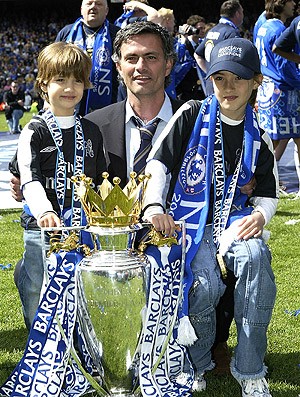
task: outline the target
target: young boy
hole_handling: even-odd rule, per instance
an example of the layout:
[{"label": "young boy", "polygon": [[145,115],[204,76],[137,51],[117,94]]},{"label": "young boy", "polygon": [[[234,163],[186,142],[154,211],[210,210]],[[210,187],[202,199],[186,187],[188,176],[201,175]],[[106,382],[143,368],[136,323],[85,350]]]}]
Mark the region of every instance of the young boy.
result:
[{"label": "young boy", "polygon": [[18,280],[18,287],[23,307],[24,319],[29,329],[38,306],[44,271],[41,247],[40,227],[56,227],[64,224],[78,226],[82,224],[82,214],[80,201],[75,198],[73,185],[70,180],[72,176],[84,173],[93,179],[97,186],[101,181],[102,172],[106,169],[102,137],[97,126],[88,120],[82,119],[75,115],[75,108],[82,98],[84,90],[90,87],[89,79],[91,64],[89,56],[75,45],[63,42],[58,42],[45,47],[38,56],[38,73],[36,81],[37,90],[47,103],[47,110],[32,119],[24,128],[19,138],[17,156],[17,165],[20,175],[22,192],[26,202],[22,216],[22,223],[25,229],[24,234],[25,250]]},{"label": "young boy", "polygon": [[[255,114],[248,102],[262,78],[257,50],[249,40],[238,38],[231,38],[223,41],[215,46],[211,54],[210,67],[206,76],[212,80],[215,94],[203,102],[189,101],[179,109],[165,129],[161,139],[154,145],[146,171],[152,175],[146,193],[144,218],[165,234],[170,236],[175,230],[174,220],[185,220],[187,229],[186,274],[191,270],[193,279],[189,286],[189,317],[198,339],[188,348],[196,373],[193,389],[198,392],[207,386],[203,374],[215,366],[211,358],[211,350],[215,337],[215,309],[224,289],[220,269],[226,267],[233,272],[237,280],[235,288],[235,318],[238,342],[231,365],[231,371],[242,387],[242,396],[271,396],[265,377],[267,370],[263,362],[267,343],[266,334],[275,300],[276,290],[269,251],[262,237],[263,229],[275,213],[278,199],[278,177],[271,143],[268,135],[259,129]],[[165,175],[170,172],[172,176],[171,189],[173,196],[168,215],[163,213],[162,191],[165,183]],[[248,196],[240,191],[251,181],[255,181]]]}]

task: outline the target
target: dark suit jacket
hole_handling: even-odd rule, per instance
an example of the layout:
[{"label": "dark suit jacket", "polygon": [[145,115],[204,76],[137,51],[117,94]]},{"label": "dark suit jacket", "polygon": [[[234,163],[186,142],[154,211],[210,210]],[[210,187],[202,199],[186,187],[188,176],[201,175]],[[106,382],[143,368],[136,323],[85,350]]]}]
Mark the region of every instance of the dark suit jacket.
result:
[{"label": "dark suit jacket", "polygon": [[[127,170],[126,153],[125,130],[125,100],[120,102],[119,102],[94,111],[88,114],[84,117],[93,122],[98,126],[102,134],[108,162],[108,171],[111,179],[116,176],[121,177],[121,182],[120,186],[123,188],[127,182]],[[182,101],[171,99],[173,114],[184,102]]]}]

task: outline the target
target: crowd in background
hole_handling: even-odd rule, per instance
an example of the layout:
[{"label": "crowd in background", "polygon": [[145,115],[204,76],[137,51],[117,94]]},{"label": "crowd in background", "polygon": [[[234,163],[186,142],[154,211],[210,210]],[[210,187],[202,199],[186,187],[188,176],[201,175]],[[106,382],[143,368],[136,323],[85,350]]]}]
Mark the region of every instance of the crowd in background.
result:
[{"label": "crowd in background", "polygon": [[[35,78],[37,71],[36,65],[38,52],[48,44],[54,41],[57,34],[63,26],[74,21],[79,15],[80,6],[74,3],[70,4],[61,5],[57,7],[43,6],[42,8],[27,3],[27,8],[23,7],[17,6],[17,2],[8,2],[5,7],[1,2],[0,16],[2,28],[0,34],[0,105],[3,101],[3,93],[9,89],[12,81],[17,80],[21,89],[26,93],[27,91],[34,99],[35,95],[33,87]],[[179,13],[176,9],[176,4],[172,4],[176,21],[176,28],[185,22],[192,13],[203,15],[207,23],[216,23],[219,17],[219,1],[213,2],[203,0],[200,5],[195,2],[187,2],[187,7],[184,7],[184,11]],[[242,30],[245,37],[251,38],[252,29],[257,17],[263,8],[263,4],[260,9],[251,2],[247,2],[244,6],[245,10],[245,16]],[[108,18],[112,23],[119,16],[121,8],[121,4],[111,4]],[[154,7],[161,5],[162,2],[153,0],[150,4]]]}]

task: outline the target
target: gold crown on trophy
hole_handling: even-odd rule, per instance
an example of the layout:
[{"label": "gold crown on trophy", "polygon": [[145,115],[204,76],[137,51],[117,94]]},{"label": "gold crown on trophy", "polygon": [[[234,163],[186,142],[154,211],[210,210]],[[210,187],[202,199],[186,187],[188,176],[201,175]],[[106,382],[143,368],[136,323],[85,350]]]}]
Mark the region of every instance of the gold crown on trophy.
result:
[{"label": "gold crown on trophy", "polygon": [[81,202],[86,215],[89,226],[114,227],[119,226],[128,226],[138,223],[142,208],[145,191],[150,175],[141,175],[137,176],[136,172],[131,172],[129,181],[123,190],[120,187],[121,178],[117,177],[113,178],[113,184],[108,180],[109,174],[105,171],[102,175],[103,181],[99,188],[97,194],[92,187],[92,179],[83,174],[79,176],[73,176],[71,181],[75,184],[76,192]]}]

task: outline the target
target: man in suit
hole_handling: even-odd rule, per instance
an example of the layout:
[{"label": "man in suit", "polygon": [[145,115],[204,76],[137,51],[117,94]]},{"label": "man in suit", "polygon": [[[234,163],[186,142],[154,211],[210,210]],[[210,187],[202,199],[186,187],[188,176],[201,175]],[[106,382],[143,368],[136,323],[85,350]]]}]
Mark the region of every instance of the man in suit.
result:
[{"label": "man in suit", "polygon": [[126,85],[127,96],[125,100],[95,111],[84,117],[97,124],[103,136],[104,144],[108,159],[108,170],[110,177],[119,176],[124,187],[130,173],[134,168],[134,158],[141,144],[140,133],[136,125],[135,117],[142,126],[147,124],[158,117],[159,121],[155,132],[152,141],[154,143],[175,111],[182,105],[182,101],[170,99],[165,92],[165,88],[168,84],[169,76],[172,69],[175,57],[174,49],[171,37],[165,29],[151,22],[141,22],[128,25],[117,33],[114,43],[114,50],[113,59],[116,64],[120,79]]},{"label": "man in suit", "polygon": [[[109,174],[112,179],[115,175],[121,178],[121,187],[125,186],[130,172],[134,169],[134,158],[141,144],[140,132],[131,117],[136,117],[142,125],[146,124],[150,121],[159,117],[159,121],[153,138],[154,142],[162,131],[173,114],[184,102],[171,99],[166,95],[164,88],[168,83],[168,77],[172,69],[175,57],[172,39],[166,30],[158,25],[151,22],[140,22],[131,24],[119,31],[115,39],[114,52],[114,59],[121,79],[127,87],[127,99],[121,102],[110,105],[102,109],[96,110],[84,117],[96,124],[103,136],[105,150],[107,157]],[[11,179],[12,196],[19,201],[23,198],[20,191],[20,180],[15,175]],[[19,267],[17,266],[15,274],[17,284]],[[42,248],[37,245],[32,248],[36,251]]]}]

